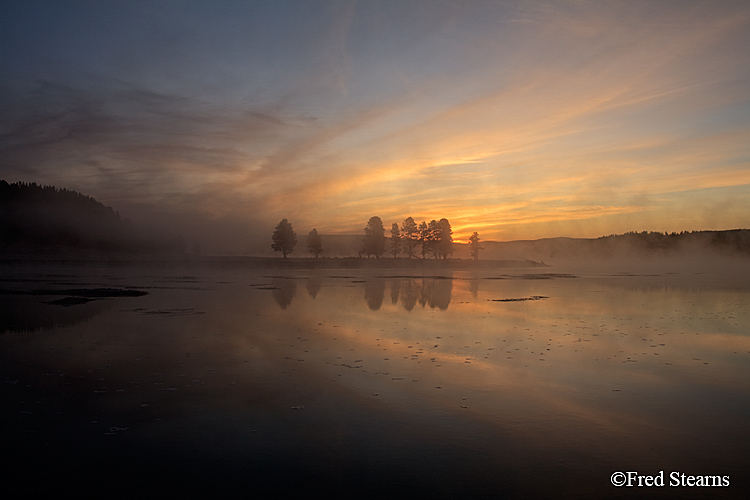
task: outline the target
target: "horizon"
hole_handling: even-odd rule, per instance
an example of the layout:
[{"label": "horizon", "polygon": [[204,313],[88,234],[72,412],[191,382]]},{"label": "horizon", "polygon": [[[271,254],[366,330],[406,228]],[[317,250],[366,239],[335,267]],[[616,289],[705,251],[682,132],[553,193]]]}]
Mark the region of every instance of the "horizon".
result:
[{"label": "horizon", "polygon": [[[31,189],[22,196],[21,191],[7,199],[3,195],[2,202],[9,202],[3,224],[9,223],[16,229],[11,229],[11,233],[18,230],[28,235],[27,231],[31,231],[31,238],[45,237],[46,232],[34,233],[36,227],[48,228],[50,223],[62,230],[66,234],[75,238],[96,238],[102,235],[95,236],[97,230],[90,225],[92,219],[87,226],[74,229],[75,221],[92,216],[96,218],[104,214],[114,217],[136,231],[128,237],[134,237],[141,240],[141,244],[152,245],[167,245],[162,248],[171,248],[175,251],[179,246],[184,248],[180,252],[203,254],[200,243],[194,244],[192,250],[187,249],[187,242],[181,234],[169,234],[167,240],[143,233],[136,227],[132,225],[132,220],[122,216],[115,207],[107,206],[90,196],[67,188],[50,185],[42,185],[32,182],[24,182],[8,183],[4,179],[0,179],[0,184],[9,187],[25,187]],[[732,228],[720,230],[712,229],[686,230],[669,232],[638,230],[632,230],[622,233],[613,233],[589,237],[554,236],[531,239],[501,240],[495,240],[485,239],[476,233],[481,244],[532,244],[545,241],[562,240],[573,240],[590,241],[631,236],[639,237],[644,236],[651,237],[655,235],[670,237],[675,236],[679,237],[707,233],[725,233],[750,231],[746,228]],[[329,237],[350,240],[347,248],[334,244],[334,257],[341,257],[342,250],[352,255],[358,251],[350,245],[352,240],[360,241],[367,238],[366,230],[360,233],[351,232],[331,233],[318,233],[315,227],[309,233],[315,232],[326,244],[321,247],[322,257],[328,257],[331,250]],[[91,212],[70,212],[60,220],[59,215],[67,211],[69,201],[55,196],[48,196],[38,197],[41,192],[73,194],[76,199],[84,199],[93,203],[87,205],[86,210],[90,211],[92,207],[100,206],[105,211],[96,213]],[[269,252],[260,250],[255,239],[256,246],[245,252],[213,252],[212,256],[239,256],[244,255],[249,256],[267,257]],[[23,217],[17,220],[18,212],[18,207],[36,215],[30,219]],[[290,228],[298,238],[298,243],[307,238],[306,230],[299,233],[290,224]],[[470,241],[451,238],[451,244],[469,247]],[[384,236],[385,240],[392,240],[391,232],[386,230]],[[387,260],[392,249],[388,248],[384,256]],[[112,241],[108,244],[121,244],[126,242],[122,239],[119,243]],[[416,225],[425,224],[427,221],[415,221]],[[55,245],[64,247],[66,245],[58,241]],[[407,221],[403,221],[399,229],[403,231],[403,225]],[[400,249],[399,253],[405,253],[404,247]],[[418,241],[422,241],[420,236],[415,234]],[[24,205],[31,200],[33,205]],[[80,205],[77,209],[82,209],[85,205]],[[261,242],[261,247],[267,246]],[[437,222],[433,219],[430,224]],[[437,254],[432,257],[437,259]],[[116,236],[114,232],[110,236]],[[11,243],[12,238],[7,243]]]},{"label": "horizon", "polygon": [[630,232],[718,231],[750,227],[750,53],[750,4],[743,2],[524,2],[519,1],[460,3],[416,2],[264,2],[81,4],[6,2],[0,5],[0,156],[0,178],[66,188],[92,197],[154,234],[175,230],[208,252],[241,252],[269,238],[275,224],[286,217],[301,235],[315,227],[322,234],[360,234],[370,216],[379,215],[387,227],[410,216],[417,221],[448,218],[456,240],[464,243],[475,230],[485,242],[528,241],[551,238],[593,238]]}]

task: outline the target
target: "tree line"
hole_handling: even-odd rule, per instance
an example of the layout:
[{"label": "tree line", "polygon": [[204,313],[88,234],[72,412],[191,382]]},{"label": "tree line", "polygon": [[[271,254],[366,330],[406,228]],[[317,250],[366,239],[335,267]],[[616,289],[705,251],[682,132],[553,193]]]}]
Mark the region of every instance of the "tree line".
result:
[{"label": "tree line", "polygon": [[[453,253],[453,240],[450,222],[445,218],[417,224],[413,217],[407,217],[400,226],[395,222],[391,224],[390,238],[386,238],[385,228],[380,217],[374,216],[367,221],[359,256],[382,258],[386,253],[395,258],[402,254],[409,259],[420,256],[423,260],[430,256],[436,259],[448,259]],[[292,253],[297,243],[297,235],[287,218],[280,221],[275,228],[272,237],[272,249],[282,253],[284,258]],[[322,239],[316,229],[311,229],[306,238],[307,251],[317,257],[323,253]],[[477,261],[481,248],[479,233],[474,232],[468,241],[472,258]]]},{"label": "tree line", "polygon": [[177,236],[167,234],[149,235],[138,229],[130,219],[122,216],[116,211],[93,198],[73,190],[47,185],[23,182],[10,183],[0,178],[0,253],[23,254],[31,253],[92,251],[110,253],[134,252],[139,253],[184,252],[184,242]]}]

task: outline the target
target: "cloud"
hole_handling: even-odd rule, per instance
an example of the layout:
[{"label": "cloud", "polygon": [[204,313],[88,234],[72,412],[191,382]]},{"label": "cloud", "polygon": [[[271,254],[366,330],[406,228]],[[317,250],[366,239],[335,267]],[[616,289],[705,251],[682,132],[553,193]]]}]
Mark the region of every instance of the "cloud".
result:
[{"label": "cloud", "polygon": [[[155,207],[172,214],[187,213],[210,220],[249,220],[263,227],[287,216],[298,227],[317,227],[320,232],[359,232],[366,220],[376,214],[393,223],[411,215],[419,219],[450,218],[459,232],[482,229],[490,240],[510,230],[538,235],[541,227],[573,228],[581,234],[595,236],[603,221],[625,221],[636,226],[671,215],[683,192],[706,207],[716,188],[727,189],[748,184],[748,103],[750,8],[738,3],[677,2],[570,2],[322,3],[320,7],[235,6],[214,10],[191,5],[183,11],[141,5],[94,25],[59,23],[81,28],[57,47],[50,46],[52,35],[34,37],[17,29],[5,38],[24,39],[35,48],[24,69],[15,61],[0,81],[0,174],[8,180],[28,180],[76,189],[117,207]],[[96,8],[89,14],[96,19],[108,10]],[[51,63],[37,56],[45,49]],[[77,49],[96,45],[89,53]]]},{"label": "cloud", "polygon": [[[273,141],[280,130],[287,127],[282,118],[256,110],[238,110],[224,109],[190,98],[160,94],[152,91],[120,87],[98,93],[47,82],[39,82],[37,87],[24,98],[33,109],[17,115],[6,114],[3,118],[0,146],[11,159],[8,166],[19,172],[32,168],[50,178],[72,175],[92,178],[90,187],[100,184],[107,185],[142,175],[141,183],[148,184],[152,178],[169,177],[171,182],[185,182],[193,169],[197,175],[229,172],[256,167],[253,162],[260,163],[264,152],[259,146]],[[107,176],[97,176],[95,165],[101,165],[107,172]],[[66,172],[57,171],[63,165]]]}]

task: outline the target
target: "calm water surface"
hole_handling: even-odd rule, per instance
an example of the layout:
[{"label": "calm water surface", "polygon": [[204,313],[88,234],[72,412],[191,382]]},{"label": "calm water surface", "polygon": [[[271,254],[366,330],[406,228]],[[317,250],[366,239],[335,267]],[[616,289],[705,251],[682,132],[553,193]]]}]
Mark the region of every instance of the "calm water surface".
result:
[{"label": "calm water surface", "polygon": [[[87,266],[50,269],[4,269],[0,350],[5,450],[16,465],[6,470],[7,477],[34,484],[108,491],[114,488],[185,493],[302,494],[451,498],[617,497],[745,498],[748,493],[750,432],[750,284],[736,274],[569,274],[556,269],[540,271],[453,272],[424,276],[385,271],[291,271],[207,268]],[[730,476],[728,488],[615,488],[609,481],[613,471],[634,471],[652,475],[671,474]],[[49,303],[61,298],[38,291],[96,289],[138,289],[149,293],[138,297],[107,297],[71,305]]]}]

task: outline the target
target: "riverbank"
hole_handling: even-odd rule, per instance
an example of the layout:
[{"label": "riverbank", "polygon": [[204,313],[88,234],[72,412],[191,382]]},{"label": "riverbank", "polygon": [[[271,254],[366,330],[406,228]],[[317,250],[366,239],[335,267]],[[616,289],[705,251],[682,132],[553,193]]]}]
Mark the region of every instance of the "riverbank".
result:
[{"label": "riverbank", "polygon": [[12,266],[21,265],[72,264],[113,265],[175,265],[186,266],[197,265],[243,267],[254,269],[373,269],[434,270],[520,268],[548,267],[546,263],[525,259],[486,260],[450,259],[441,260],[431,259],[382,258],[360,258],[356,257],[332,258],[293,258],[238,256],[200,256],[188,254],[97,254],[77,253],[73,254],[41,255],[17,255],[0,257],[0,265]]}]

